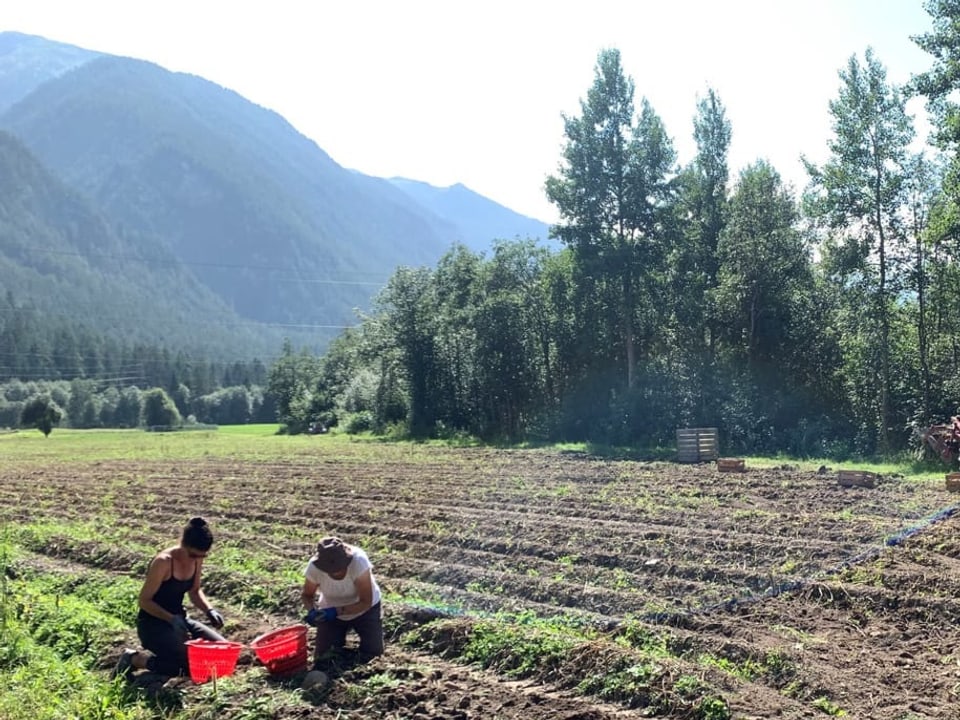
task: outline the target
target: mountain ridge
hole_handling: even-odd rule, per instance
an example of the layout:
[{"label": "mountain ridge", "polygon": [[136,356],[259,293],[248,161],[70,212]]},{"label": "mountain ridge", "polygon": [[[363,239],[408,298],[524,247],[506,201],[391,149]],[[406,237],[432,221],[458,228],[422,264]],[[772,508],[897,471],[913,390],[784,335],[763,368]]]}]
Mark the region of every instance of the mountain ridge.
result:
[{"label": "mountain ridge", "polygon": [[490,250],[492,240],[533,239],[554,250],[558,247],[549,237],[549,225],[543,222],[512,210],[480,194],[459,182],[443,187],[401,176],[394,176],[387,180],[439,216],[457,225],[457,219],[467,214],[474,220],[469,227],[457,227],[461,237],[457,238],[476,253]]},{"label": "mountain ridge", "polygon": [[26,96],[39,85],[68,71],[100,55],[100,53],[75,46],[49,40],[39,36],[7,31],[0,33],[0,113]]},{"label": "mountain ridge", "polygon": [[[259,334],[238,330],[241,320],[190,274],[156,238],[146,238],[118,231],[80,194],[49,173],[16,138],[0,130],[0,276],[5,293],[19,302],[27,300],[49,317],[86,325],[97,324],[103,334],[128,343],[152,343],[161,340],[194,352],[204,348],[232,355],[247,347],[263,353],[270,349],[269,342],[257,342]],[[205,306],[207,324],[192,325],[191,310],[198,304]],[[151,246],[152,258],[144,261],[139,250],[144,242]],[[193,341],[193,336],[204,338],[202,342]],[[279,342],[278,333],[270,341]]]},{"label": "mountain ridge", "polygon": [[[243,322],[305,329],[320,350],[341,328],[355,324],[358,310],[369,308],[373,295],[400,265],[432,265],[458,241],[478,252],[490,249],[493,238],[545,235],[546,225],[520,215],[458,184],[445,204],[424,182],[413,192],[394,181],[344,169],[313,140],[300,133],[279,113],[251,102],[239,94],[196,75],[171,72],[153,63],[49,43],[53,59],[42,56],[43,39],[0,32],[0,77],[21,75],[20,88],[32,77],[33,89],[0,113],[0,127],[15,136],[46,170],[82,196],[120,235],[139,239],[138,253],[160,251]],[[29,46],[29,53],[9,51],[18,41]],[[22,58],[34,58],[33,69]]]}]

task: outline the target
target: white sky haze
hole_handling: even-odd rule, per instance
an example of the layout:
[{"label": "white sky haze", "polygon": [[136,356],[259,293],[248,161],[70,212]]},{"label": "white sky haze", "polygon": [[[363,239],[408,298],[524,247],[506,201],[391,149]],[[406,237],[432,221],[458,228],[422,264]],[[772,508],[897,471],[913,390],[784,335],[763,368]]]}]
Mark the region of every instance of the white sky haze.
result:
[{"label": "white sky haze", "polygon": [[[645,95],[665,123],[683,164],[693,157],[692,123],[698,99],[712,86],[726,107],[733,133],[729,159],[732,176],[759,158],[768,159],[798,190],[805,181],[800,155],[823,161],[831,128],[827,105],[839,88],[838,72],[850,56],[872,46],[892,82],[900,84],[932,64],[909,38],[932,28],[922,0],[599,0],[577,2],[417,0],[274,0],[267,2],[208,0],[0,0],[0,30],[19,31],[104,52],[146,59],[171,70],[198,74],[279,113],[343,165],[378,177],[403,176],[443,186],[459,182],[519,212],[553,223],[557,215],[542,193],[545,177],[557,171],[564,139],[562,113],[576,114],[591,84],[598,51],[618,47],[625,71],[636,83],[636,106]],[[922,114],[922,103],[914,102],[909,109]]]}]

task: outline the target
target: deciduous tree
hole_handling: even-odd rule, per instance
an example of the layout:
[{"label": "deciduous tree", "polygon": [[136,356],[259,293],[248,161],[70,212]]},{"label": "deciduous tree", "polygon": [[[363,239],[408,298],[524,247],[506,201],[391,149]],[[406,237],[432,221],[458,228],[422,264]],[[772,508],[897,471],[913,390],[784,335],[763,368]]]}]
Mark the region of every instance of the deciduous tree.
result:
[{"label": "deciduous tree", "polygon": [[561,218],[552,233],[573,250],[583,301],[593,304],[592,317],[605,326],[595,337],[603,348],[610,345],[603,340],[615,340],[623,348],[622,361],[627,387],[633,387],[637,362],[636,328],[640,306],[657,307],[650,286],[662,267],[664,208],[670,195],[669,176],[674,169],[675,153],[662,122],[646,99],[642,100],[640,116],[634,117],[634,81],[623,73],[619,50],[609,49],[598,54],[594,82],[581,104],[580,116],[564,117],[567,140],[559,173],[546,179],[546,196],[557,208]]},{"label": "deciduous tree", "polygon": [[889,397],[891,385],[890,350],[891,305],[897,292],[896,259],[905,249],[905,184],[908,149],[914,135],[912,120],[906,113],[903,95],[898,87],[887,82],[885,68],[868,48],[862,64],[854,54],[840,73],[841,84],[838,96],[829,106],[833,122],[833,138],[829,141],[830,157],[821,168],[807,162],[811,185],[806,199],[811,213],[821,220],[829,231],[836,234],[846,249],[848,280],[862,284],[871,307],[862,316],[864,328],[870,335],[868,343],[876,360],[877,421],[880,449],[890,450],[891,412]]},{"label": "deciduous tree", "polygon": [[173,428],[181,425],[181,416],[175,404],[166,391],[161,388],[153,388],[143,393],[143,424],[150,428]]},{"label": "deciduous tree", "polygon": [[731,139],[731,127],[725,108],[714,90],[710,89],[705,97],[698,101],[694,123],[694,136],[697,146],[696,158],[680,173],[677,208],[680,229],[679,241],[670,255],[669,272],[680,365],[687,368],[687,389],[678,399],[688,413],[697,418],[697,423],[716,425],[713,397],[715,352],[717,336],[717,318],[712,303],[716,286],[719,263],[717,248],[727,218],[729,173],[727,155]]},{"label": "deciduous tree", "polygon": [[55,426],[59,424],[63,413],[56,403],[49,396],[36,396],[28,401],[23,408],[20,419],[21,425],[25,427],[37,427],[45,436],[49,436]]}]

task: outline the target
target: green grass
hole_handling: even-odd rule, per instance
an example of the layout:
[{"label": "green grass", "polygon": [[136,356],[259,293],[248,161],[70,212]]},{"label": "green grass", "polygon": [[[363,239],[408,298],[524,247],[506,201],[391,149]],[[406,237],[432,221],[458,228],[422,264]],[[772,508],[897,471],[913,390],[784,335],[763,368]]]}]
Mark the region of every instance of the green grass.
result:
[{"label": "green grass", "polygon": [[785,456],[770,457],[756,456],[745,456],[746,466],[750,468],[773,468],[788,464],[802,471],[816,471],[822,466],[826,466],[832,473],[841,470],[857,470],[873,472],[885,476],[901,475],[913,479],[943,481],[945,474],[950,470],[947,466],[932,462],[919,462],[910,458],[887,461],[844,461],[840,462],[826,458],[810,458],[798,459]]},{"label": "green grass", "polygon": [[[6,720],[60,720],[64,718],[91,720],[143,720],[154,716],[152,711],[136,699],[129,696],[119,682],[111,681],[104,672],[90,672],[110,641],[128,628],[128,622],[110,613],[118,604],[129,601],[129,588],[101,581],[99,592],[88,588],[91,598],[76,594],[50,577],[35,577],[21,571],[10,573],[12,563],[23,553],[4,536],[0,542],[0,577],[3,581],[0,597],[0,716]],[[7,575],[19,577],[10,581]],[[100,599],[109,599],[102,606]]]},{"label": "green grass", "polygon": [[[277,425],[245,425],[241,426],[222,426],[214,430],[157,433],[140,430],[91,430],[57,429],[47,438],[37,431],[20,431],[0,436],[0,457],[9,458],[22,467],[40,466],[55,462],[61,465],[127,460],[138,461],[217,459],[228,458],[235,461],[273,461],[314,456],[323,457],[333,455],[342,460],[373,463],[382,462],[384,440],[368,434],[352,435],[333,433],[318,436],[277,434]],[[404,441],[390,444],[408,462],[437,462],[439,451],[450,446],[445,440],[426,443]],[[452,463],[461,462],[451,457]]]},{"label": "green grass", "polygon": [[66,719],[101,720],[144,720],[155,716],[152,710],[129,699],[123,688],[102,674],[89,672],[89,658],[81,656],[63,658],[54,650],[35,642],[27,641],[22,644],[25,657],[23,664],[9,668],[0,668],[0,716],[6,720],[62,720]]},{"label": "green grass", "polygon": [[273,437],[278,435],[280,430],[281,426],[277,424],[251,424],[249,425],[235,425],[219,426],[217,433],[222,435],[251,437]]},{"label": "green grass", "polygon": [[[437,449],[479,445],[474,441],[466,442],[443,439],[424,441],[391,441],[366,433],[351,435],[336,431],[320,436],[279,434],[280,426],[275,424],[221,426],[214,430],[201,430],[190,432],[154,433],[141,430],[94,430],[56,429],[48,438],[33,429],[0,434],[0,453],[24,464],[50,462],[90,462],[127,459],[148,460],[214,458],[277,460],[302,455],[326,455],[334,452],[340,457],[377,463],[383,443],[388,442],[409,461],[436,461]],[[816,471],[822,464],[834,471],[841,469],[866,470],[884,475],[901,475],[915,479],[942,480],[948,468],[934,462],[920,463],[908,457],[886,462],[854,461],[837,462],[829,459],[747,456],[747,467],[766,468],[789,464],[803,471]],[[575,443],[549,445],[525,443],[521,447],[590,454],[605,458],[674,460],[677,453],[671,448],[638,449]]]}]

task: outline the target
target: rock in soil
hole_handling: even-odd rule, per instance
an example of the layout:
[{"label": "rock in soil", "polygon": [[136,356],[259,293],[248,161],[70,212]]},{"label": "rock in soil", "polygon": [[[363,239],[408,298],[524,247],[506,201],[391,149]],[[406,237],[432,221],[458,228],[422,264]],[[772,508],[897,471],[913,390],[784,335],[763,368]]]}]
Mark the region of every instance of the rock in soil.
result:
[{"label": "rock in soil", "polygon": [[306,674],[300,688],[305,690],[326,685],[329,681],[327,674],[319,670],[312,670]]}]

